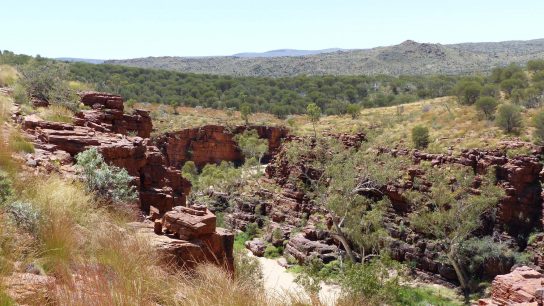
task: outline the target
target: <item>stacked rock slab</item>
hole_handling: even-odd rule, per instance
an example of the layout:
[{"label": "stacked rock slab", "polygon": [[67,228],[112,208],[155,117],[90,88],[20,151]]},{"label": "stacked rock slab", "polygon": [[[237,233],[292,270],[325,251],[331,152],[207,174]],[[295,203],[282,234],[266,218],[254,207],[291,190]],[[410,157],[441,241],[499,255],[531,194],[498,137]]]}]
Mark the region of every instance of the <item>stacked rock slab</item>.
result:
[{"label": "stacked rock slab", "polygon": [[511,273],[497,276],[492,283],[491,298],[479,300],[478,305],[498,306],[507,305],[542,305],[544,294],[544,275],[531,268],[523,266],[514,269]]},{"label": "stacked rock slab", "polygon": [[124,109],[123,100],[121,96],[106,93],[92,92],[85,92],[81,94],[81,102],[86,105],[92,108],[92,110],[77,113],[74,119],[75,125],[86,126],[101,132],[117,133],[122,134],[133,134],[143,138],[149,138],[152,130],[152,122],[148,112],[143,110],[134,109],[133,114],[125,114]]},{"label": "stacked rock slab", "polygon": [[[194,205],[190,207],[179,206],[175,207],[170,211],[165,213],[161,220],[155,220],[153,231],[164,237],[154,239],[165,253],[173,256],[173,259],[180,258],[185,259],[178,264],[190,268],[201,262],[214,262],[232,272],[234,271],[233,260],[233,249],[234,235],[230,232],[220,228],[216,228],[216,216],[208,210],[205,206],[198,205]],[[178,244],[182,244],[185,247],[180,248]]]}]

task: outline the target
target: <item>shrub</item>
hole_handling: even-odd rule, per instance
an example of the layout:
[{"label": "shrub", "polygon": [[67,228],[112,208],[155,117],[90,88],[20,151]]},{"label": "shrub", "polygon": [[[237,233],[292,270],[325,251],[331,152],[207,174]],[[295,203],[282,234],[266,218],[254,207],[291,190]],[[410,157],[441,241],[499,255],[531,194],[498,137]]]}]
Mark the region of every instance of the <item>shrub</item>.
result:
[{"label": "shrub", "polygon": [[267,258],[277,258],[281,256],[283,252],[283,248],[281,247],[275,247],[274,245],[268,244],[265,250],[264,256]]},{"label": "shrub", "polygon": [[497,125],[501,128],[507,133],[511,133],[516,131],[521,127],[522,123],[522,119],[519,107],[512,104],[503,104],[499,106],[496,117],[496,121]]},{"label": "shrub", "polygon": [[481,97],[476,101],[475,105],[476,109],[482,113],[486,119],[491,120],[493,119],[498,103],[494,98],[490,97]]},{"label": "shrub", "polygon": [[544,142],[544,111],[541,111],[535,115],[533,119],[533,124],[535,128],[533,135],[534,138],[537,142],[542,143]]},{"label": "shrub", "polygon": [[41,212],[31,204],[27,202],[17,201],[9,204],[5,206],[4,210],[9,214],[11,218],[15,223],[17,227],[22,229],[32,234],[36,234],[38,229],[41,216]]},{"label": "shrub", "polygon": [[517,253],[511,250],[504,244],[495,242],[489,237],[485,237],[483,238],[472,238],[465,241],[461,246],[459,250],[458,258],[460,265],[464,267],[468,273],[468,275],[474,276],[484,276],[488,278],[492,278],[496,275],[485,275],[485,266],[488,265],[493,264],[494,267],[493,272],[500,274],[508,273],[516,261]]},{"label": "shrub", "polygon": [[429,142],[429,131],[427,127],[422,127],[424,126],[416,125],[412,130],[412,141],[415,147],[419,149],[428,147]]},{"label": "shrub", "polygon": [[347,107],[347,113],[353,118],[351,119],[356,119],[360,117],[361,107],[359,104],[349,104]]},{"label": "shrub", "polygon": [[476,81],[466,80],[462,80],[457,83],[454,90],[458,98],[458,100],[461,104],[470,105],[474,104],[479,97],[482,90],[482,86]]},{"label": "shrub", "polygon": [[262,271],[261,266],[257,258],[248,256],[244,250],[236,250],[234,254],[235,279],[239,280],[253,284],[258,285],[262,284],[263,279],[263,275]]},{"label": "shrub", "polygon": [[2,171],[0,171],[0,204],[4,203],[12,194],[12,192],[13,194],[11,181],[6,173]]},{"label": "shrub", "polygon": [[111,199],[114,201],[132,201],[136,199],[137,195],[135,191],[135,187],[131,185],[132,179],[126,170],[114,166],[110,166],[106,164],[102,156],[95,147],[80,153],[76,156],[77,164],[82,168],[88,190],[96,192],[100,196]]}]

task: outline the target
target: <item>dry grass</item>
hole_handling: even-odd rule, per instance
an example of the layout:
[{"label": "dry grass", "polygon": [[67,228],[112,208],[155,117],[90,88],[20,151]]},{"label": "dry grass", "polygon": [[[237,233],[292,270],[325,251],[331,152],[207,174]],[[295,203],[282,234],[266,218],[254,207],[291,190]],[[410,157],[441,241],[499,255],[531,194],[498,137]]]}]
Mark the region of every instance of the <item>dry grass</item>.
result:
[{"label": "dry grass", "polygon": [[72,111],[64,106],[57,104],[53,104],[46,108],[38,108],[38,115],[43,119],[49,121],[65,123],[72,123],[74,114]]},{"label": "dry grass", "polygon": [[[459,105],[454,97],[443,97],[434,99],[420,101],[399,106],[365,109],[361,111],[359,118],[353,120],[349,115],[339,116],[323,116],[317,124],[317,132],[347,133],[364,132],[370,136],[370,141],[373,146],[400,147],[413,148],[411,141],[411,129],[416,125],[423,125],[429,127],[431,142],[427,151],[438,153],[445,152],[452,146],[456,151],[465,148],[494,148],[503,140],[515,140],[532,141],[532,130],[531,121],[534,114],[543,108],[525,110],[523,114],[523,123],[524,127],[519,135],[512,135],[506,134],[491,121],[483,120],[474,107]],[[231,112],[220,110],[179,107],[177,116],[170,106],[154,104],[136,104],[136,106],[150,110],[154,119],[155,133],[159,134],[165,131],[177,130],[209,124],[232,125],[243,124],[238,112]],[[301,115],[291,116],[285,120],[281,120],[269,114],[254,114],[251,123],[277,126],[282,125],[288,127],[294,135],[313,135],[313,127],[307,116]]]},{"label": "dry grass", "polygon": [[[241,118],[239,111],[229,111],[206,108],[177,107],[177,114],[171,106],[161,104],[141,103],[136,103],[131,107],[149,110],[153,119],[153,124],[155,129],[154,133],[158,134],[166,132],[212,124],[231,126],[242,125],[245,123]],[[283,121],[270,114],[262,113],[257,113],[250,115],[249,124],[264,125],[282,125]]]},{"label": "dry grass", "polygon": [[0,87],[5,87],[12,86],[15,82],[17,79],[18,75],[17,71],[14,67],[7,65],[0,65]]}]

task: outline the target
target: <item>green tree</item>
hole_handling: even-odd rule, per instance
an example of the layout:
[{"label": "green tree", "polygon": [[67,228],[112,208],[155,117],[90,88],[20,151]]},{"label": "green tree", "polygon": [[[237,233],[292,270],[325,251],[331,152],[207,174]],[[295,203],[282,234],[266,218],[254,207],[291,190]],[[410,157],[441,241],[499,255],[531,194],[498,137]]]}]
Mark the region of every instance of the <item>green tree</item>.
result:
[{"label": "green tree", "polygon": [[498,103],[494,98],[487,96],[486,97],[482,97],[477,100],[475,104],[476,109],[482,113],[486,119],[491,120],[493,119]]},{"label": "green tree", "polygon": [[533,136],[538,143],[544,143],[544,111],[539,111],[533,118],[533,124],[535,128],[534,133],[533,131]]},{"label": "green tree", "polygon": [[252,129],[253,130],[247,130],[240,134],[237,134],[234,138],[247,161],[249,159],[255,159],[260,163],[262,158],[267,151],[268,153],[268,140],[266,139],[259,138],[257,131]]},{"label": "green tree", "polygon": [[306,109],[306,112],[312,124],[314,133],[314,137],[317,138],[316,125],[319,120],[321,116],[321,108],[317,105],[314,103],[309,103]]},{"label": "green tree", "polygon": [[520,109],[518,106],[508,103],[500,105],[497,111],[496,120],[497,125],[505,131],[505,132],[510,133],[514,132],[519,129],[522,125],[522,119]]},{"label": "green tree", "polygon": [[469,80],[462,80],[457,83],[454,89],[454,91],[458,98],[458,100],[461,104],[470,105],[474,104],[479,97],[482,90],[482,86],[478,82]]},{"label": "green tree", "polygon": [[429,142],[429,132],[428,128],[420,125],[416,125],[412,130],[412,141],[415,147],[419,149],[425,148],[428,146]]},{"label": "green tree", "polygon": [[349,104],[347,107],[347,113],[351,115],[352,119],[356,119],[360,117],[361,107],[359,104]]},{"label": "green tree", "polygon": [[519,88],[523,88],[525,87],[523,81],[519,79],[512,78],[504,80],[500,84],[500,88],[506,93],[508,97],[510,97],[514,89]]},{"label": "green tree", "polygon": [[240,106],[241,119],[242,118],[247,126],[249,123],[249,117],[252,113],[252,110],[251,105],[247,104],[249,103],[245,103]]},{"label": "green tree", "polygon": [[432,184],[430,192],[424,193],[409,191],[406,195],[410,202],[413,211],[410,215],[411,224],[417,230],[441,241],[446,253],[449,262],[453,267],[456,273],[462,289],[466,291],[468,287],[467,279],[464,269],[459,263],[459,251],[462,244],[471,234],[481,226],[481,217],[492,210],[498,203],[504,193],[502,189],[495,184],[494,171],[489,171],[488,175],[477,177],[480,182],[477,193],[471,191],[475,177],[471,168],[461,166],[444,168],[429,168],[425,176]]},{"label": "green tree", "polygon": [[527,69],[530,71],[534,72],[543,71],[544,69],[544,60],[529,60],[527,64]]}]

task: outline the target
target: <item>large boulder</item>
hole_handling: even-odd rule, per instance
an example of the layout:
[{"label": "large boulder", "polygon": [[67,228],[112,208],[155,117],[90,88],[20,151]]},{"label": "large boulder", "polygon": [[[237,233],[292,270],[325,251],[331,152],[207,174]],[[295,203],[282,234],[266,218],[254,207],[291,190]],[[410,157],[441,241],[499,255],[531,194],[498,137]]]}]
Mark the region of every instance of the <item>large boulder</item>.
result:
[{"label": "large boulder", "polygon": [[167,232],[173,234],[181,239],[186,240],[199,237],[213,233],[216,227],[216,216],[212,213],[204,206],[195,206],[188,207],[178,206],[173,208],[172,210],[165,213],[163,219],[163,224]]}]

